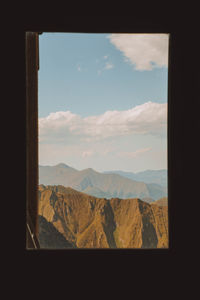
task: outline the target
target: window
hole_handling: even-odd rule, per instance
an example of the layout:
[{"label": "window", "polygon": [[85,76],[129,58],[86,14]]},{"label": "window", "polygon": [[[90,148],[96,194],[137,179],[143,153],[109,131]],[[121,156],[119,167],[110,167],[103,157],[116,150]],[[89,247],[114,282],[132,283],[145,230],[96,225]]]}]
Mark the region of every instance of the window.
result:
[{"label": "window", "polygon": [[[168,248],[168,218],[167,199],[168,195],[167,176],[167,157],[168,57],[169,34],[125,34],[43,33],[39,38],[37,33],[27,33],[27,162],[27,192],[28,230],[34,233],[35,248],[55,249],[98,248],[127,249],[144,248],[148,249],[161,248]],[[40,53],[39,92],[38,87],[39,49]],[[33,247],[28,239],[28,249]]]}]

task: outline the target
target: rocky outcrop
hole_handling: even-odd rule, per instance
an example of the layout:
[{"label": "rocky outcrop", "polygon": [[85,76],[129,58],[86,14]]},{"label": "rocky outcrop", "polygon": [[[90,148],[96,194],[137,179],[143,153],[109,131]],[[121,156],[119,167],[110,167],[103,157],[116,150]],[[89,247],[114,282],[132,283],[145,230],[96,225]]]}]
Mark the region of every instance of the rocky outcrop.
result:
[{"label": "rocky outcrop", "polygon": [[39,215],[38,224],[39,222],[39,235],[38,237],[40,245],[41,248],[56,249],[75,248],[76,246],[65,239],[65,237],[56,229],[52,223],[47,221],[43,216]]},{"label": "rocky outcrop", "polygon": [[168,206],[168,198],[166,197],[162,197],[164,198],[159,199],[154,202],[150,203],[152,204],[160,206]]},{"label": "rocky outcrop", "polygon": [[69,247],[88,248],[164,248],[168,247],[168,216],[167,207],[162,207],[155,205],[151,205],[137,198],[131,199],[125,199],[113,198],[110,200],[103,198],[97,198],[77,191],[71,188],[66,188],[62,186],[43,186],[39,187],[39,215],[44,217],[65,239],[69,243]]}]

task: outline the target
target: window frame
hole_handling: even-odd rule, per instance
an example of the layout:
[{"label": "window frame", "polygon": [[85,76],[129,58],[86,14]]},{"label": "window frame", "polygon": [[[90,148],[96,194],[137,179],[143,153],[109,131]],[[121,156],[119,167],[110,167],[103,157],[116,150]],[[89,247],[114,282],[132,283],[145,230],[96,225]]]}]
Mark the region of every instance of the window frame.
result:
[{"label": "window frame", "polygon": [[40,248],[38,238],[38,224],[37,220],[38,204],[38,81],[39,59],[39,37],[37,32],[25,32],[26,62],[26,248],[29,249],[35,248],[36,249]]},{"label": "window frame", "polygon": [[[25,31],[26,73],[26,249],[40,249],[38,238],[38,192],[39,178],[38,155],[38,143],[39,145],[38,136],[38,82],[39,60],[39,34],[43,33],[39,31]],[[171,186],[169,178],[171,171],[171,165],[170,158],[172,149],[171,148],[170,124],[171,120],[170,113],[171,115],[171,82],[170,84],[171,70],[170,63],[171,57],[171,33],[162,31],[163,32],[155,31],[146,33],[165,33],[169,34],[169,44],[168,55],[169,59],[168,64],[168,113],[167,146],[168,168],[168,231],[169,237],[168,248],[162,249],[163,248],[155,249],[145,249],[146,251],[167,251],[172,248],[171,235],[171,191]],[[68,33],[68,31],[63,31],[45,30],[44,32],[58,32]],[[89,33],[87,30],[85,31],[70,30],[70,32],[78,32]],[[133,251],[144,250],[144,249],[123,249],[124,250]],[[144,33],[146,32],[137,32],[131,31],[128,33]],[[110,32],[115,33],[112,29]],[[102,33],[100,32],[92,32],[95,33]],[[124,31],[119,33],[125,33]]]}]

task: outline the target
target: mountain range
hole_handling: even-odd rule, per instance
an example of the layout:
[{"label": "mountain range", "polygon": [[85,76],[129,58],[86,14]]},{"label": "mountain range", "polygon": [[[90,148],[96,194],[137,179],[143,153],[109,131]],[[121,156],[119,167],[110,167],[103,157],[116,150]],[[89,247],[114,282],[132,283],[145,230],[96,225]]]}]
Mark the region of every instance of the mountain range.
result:
[{"label": "mountain range", "polygon": [[154,202],[154,204],[150,204],[143,201],[138,198],[126,199],[113,198],[109,200],[104,198],[97,198],[75,190],[69,187],[65,187],[60,185],[39,185],[39,241],[42,248],[136,248],[168,248],[168,211],[167,206],[160,206]]},{"label": "mountain range", "polygon": [[[137,197],[141,199],[145,198],[152,199],[152,201],[157,200],[163,197],[167,196],[167,187],[159,184],[155,182],[147,183],[142,181],[138,181],[131,179],[126,176],[118,174],[112,173],[101,173],[96,171],[91,168],[85,169],[80,171],[73,168],[62,163],[55,166],[39,166],[39,183],[46,185],[62,185],[66,187],[70,187],[78,191],[100,198],[106,198],[108,199],[117,197],[123,199],[125,199]],[[150,175],[146,175],[147,177]]]},{"label": "mountain range", "polygon": [[148,170],[140,172],[135,173],[131,172],[126,172],[118,170],[114,171],[109,171],[103,172],[106,174],[117,174],[133,180],[140,181],[147,183],[152,183],[160,185],[164,187],[167,187],[167,171],[166,169],[162,169],[160,170]]},{"label": "mountain range", "polygon": [[168,198],[167,197],[163,197],[163,198],[157,200],[151,203],[153,206],[155,204],[161,206],[168,206]]}]

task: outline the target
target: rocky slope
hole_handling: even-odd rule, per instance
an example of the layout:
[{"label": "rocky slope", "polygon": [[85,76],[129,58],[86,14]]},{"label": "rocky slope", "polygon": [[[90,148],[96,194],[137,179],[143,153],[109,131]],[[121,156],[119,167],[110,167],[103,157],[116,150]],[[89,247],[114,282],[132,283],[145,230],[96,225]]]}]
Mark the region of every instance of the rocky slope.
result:
[{"label": "rocky slope", "polygon": [[154,202],[150,203],[153,205],[154,203],[154,205],[163,206],[168,206],[168,198],[166,197],[162,197],[164,198],[159,199]]},{"label": "rocky slope", "polygon": [[40,246],[41,248],[56,249],[75,248],[75,245],[66,240],[64,236],[58,231],[52,223],[47,221],[43,216],[39,215],[38,221],[39,225],[39,238]]},{"label": "rocky slope", "polygon": [[[58,244],[58,249],[63,246],[63,238],[69,243],[63,247],[69,248],[77,247],[80,248],[164,248],[168,247],[168,214],[167,207],[163,207],[146,203],[137,198],[133,199],[127,199],[123,200],[118,198],[113,198],[110,200],[103,198],[97,198],[77,191],[71,188],[66,188],[62,186],[48,186],[40,185],[39,190],[39,218],[43,217],[43,223],[46,222],[49,226],[52,225],[53,230],[60,234],[59,240],[62,240],[61,244]],[[42,236],[39,236],[41,247],[48,248],[48,242],[46,245]],[[46,235],[48,230],[46,225]]]}]

